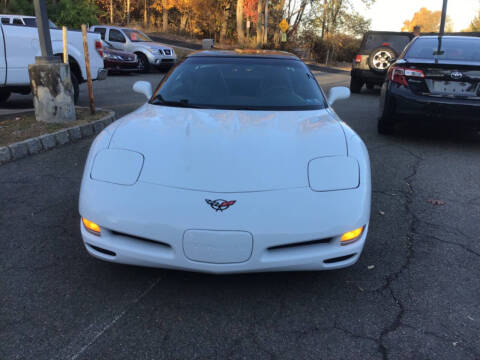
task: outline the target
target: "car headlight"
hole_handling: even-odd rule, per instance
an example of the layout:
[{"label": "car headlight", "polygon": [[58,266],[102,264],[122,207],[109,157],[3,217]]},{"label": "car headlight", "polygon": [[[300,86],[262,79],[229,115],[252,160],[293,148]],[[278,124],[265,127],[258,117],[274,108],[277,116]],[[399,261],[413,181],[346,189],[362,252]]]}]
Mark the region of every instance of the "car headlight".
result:
[{"label": "car headlight", "polygon": [[106,149],[100,151],[95,157],[90,175],[91,179],[121,185],[134,185],[137,181],[140,175],[144,161],[143,155],[134,151],[119,149]]},{"label": "car headlight", "polygon": [[353,189],[358,187],[360,182],[360,171],[358,161],[352,157],[344,156],[329,156],[327,157],[321,157],[310,160],[308,167],[308,179],[310,188],[314,191],[329,191]]}]

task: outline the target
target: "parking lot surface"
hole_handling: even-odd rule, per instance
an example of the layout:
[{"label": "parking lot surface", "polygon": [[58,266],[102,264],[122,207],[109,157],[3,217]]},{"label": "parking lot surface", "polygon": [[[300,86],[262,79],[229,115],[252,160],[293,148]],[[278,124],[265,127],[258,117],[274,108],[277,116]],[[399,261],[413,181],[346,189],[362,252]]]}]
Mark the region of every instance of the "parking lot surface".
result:
[{"label": "parking lot surface", "polygon": [[[372,165],[373,195],[370,230],[365,249],[358,263],[347,269],[323,272],[272,273],[219,276],[116,265],[90,258],[83,247],[79,232],[78,195],[83,165],[92,139],[87,139],[18,161],[0,166],[0,290],[0,359],[393,359],[480,359],[480,240],[480,162],[480,142],[477,134],[452,127],[403,125],[395,137],[378,136],[376,130],[378,91],[366,91],[334,105],[338,113],[363,139],[369,149]],[[131,84],[138,79],[147,79],[156,85],[161,74],[134,76],[115,76],[94,85],[99,105],[113,109],[122,116],[144,102],[143,96],[131,92]],[[346,74],[326,74],[317,72],[318,79],[325,88],[348,83]],[[81,103],[86,104],[86,92],[82,88]]]}]

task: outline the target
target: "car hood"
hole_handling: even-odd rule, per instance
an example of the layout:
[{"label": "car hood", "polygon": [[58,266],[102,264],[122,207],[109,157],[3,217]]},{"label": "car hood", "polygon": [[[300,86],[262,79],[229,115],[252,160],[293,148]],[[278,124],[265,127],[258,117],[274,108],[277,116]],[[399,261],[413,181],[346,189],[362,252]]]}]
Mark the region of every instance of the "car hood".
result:
[{"label": "car hood", "polygon": [[213,192],[243,192],[275,190],[308,186],[308,162],[315,157],[347,155],[346,141],[341,125],[328,110],[302,111],[246,111],[179,108],[147,104],[122,119],[110,141],[110,148],[132,150],[143,154],[144,162],[139,181],[183,189]]},{"label": "car hood", "polygon": [[171,47],[167,45],[156,42],[136,42],[134,46],[146,48],[161,49],[170,49],[171,51]]}]

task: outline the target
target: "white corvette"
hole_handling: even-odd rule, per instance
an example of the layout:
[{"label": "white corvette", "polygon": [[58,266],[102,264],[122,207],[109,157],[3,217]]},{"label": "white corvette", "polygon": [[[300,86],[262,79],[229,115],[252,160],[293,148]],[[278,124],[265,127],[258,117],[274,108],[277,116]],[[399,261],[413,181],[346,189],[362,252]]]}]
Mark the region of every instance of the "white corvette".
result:
[{"label": "white corvette", "polygon": [[332,88],[327,100],[314,77],[304,63],[291,54],[271,51],[207,51],[192,54],[164,78],[154,94],[149,83],[137,82],[133,89],[144,94],[151,100],[135,111],[111,124],[93,142],[85,166],[80,195],[81,233],[87,252],[103,260],[126,264],[219,273],[336,269],[354,264],[361,254],[368,231],[371,196],[370,164],[367,149],[357,134],[338,118],[331,106],[336,99],[349,97],[347,88]]}]

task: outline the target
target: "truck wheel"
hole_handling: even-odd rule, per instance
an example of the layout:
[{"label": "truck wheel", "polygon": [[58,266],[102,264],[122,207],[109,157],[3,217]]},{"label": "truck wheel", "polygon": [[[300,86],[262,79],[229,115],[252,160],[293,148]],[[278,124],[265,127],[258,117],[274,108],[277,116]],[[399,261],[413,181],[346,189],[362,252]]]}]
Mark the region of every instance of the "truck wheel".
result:
[{"label": "truck wheel", "polygon": [[9,91],[4,90],[0,90],[0,103],[3,103],[7,101],[11,94],[11,92]]},{"label": "truck wheel", "polygon": [[363,85],[363,81],[361,79],[352,76],[351,79],[350,85],[350,89],[352,93],[360,93]]},{"label": "truck wheel", "polygon": [[142,73],[149,73],[150,71],[150,65],[147,58],[144,54],[140,53],[137,53],[137,55],[139,63],[139,71]]},{"label": "truck wheel", "polygon": [[71,74],[71,80],[74,94],[74,104],[76,105],[78,104],[79,96],[79,82],[77,77],[72,71]]}]

